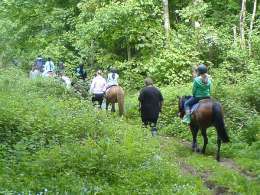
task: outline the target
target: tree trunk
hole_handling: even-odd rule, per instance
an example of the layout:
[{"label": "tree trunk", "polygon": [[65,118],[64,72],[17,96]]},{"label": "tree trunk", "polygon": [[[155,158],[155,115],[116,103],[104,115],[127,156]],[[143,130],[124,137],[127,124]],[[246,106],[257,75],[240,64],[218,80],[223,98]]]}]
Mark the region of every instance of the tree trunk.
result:
[{"label": "tree trunk", "polygon": [[237,46],[237,27],[235,26],[233,26],[233,36],[234,40],[233,44],[236,48]]},{"label": "tree trunk", "polygon": [[246,0],[242,0],[241,10],[240,15],[240,44],[241,48],[243,48],[244,50],[245,46],[245,36],[244,27],[246,12]]},{"label": "tree trunk", "polygon": [[94,41],[91,41],[91,50],[92,50],[90,54],[90,60],[89,58],[90,67],[92,68],[94,65],[94,57],[95,59],[94,54]]},{"label": "tree trunk", "polygon": [[164,27],[166,35],[167,40],[169,38],[170,24],[169,13],[168,0],[163,0],[163,4],[164,14],[163,13],[164,17]]},{"label": "tree trunk", "polygon": [[[201,27],[201,23],[197,20],[195,20],[194,22],[193,20],[193,25],[195,29],[197,29]],[[192,2],[195,7],[197,4],[203,3],[203,0],[193,0]]]},{"label": "tree trunk", "polygon": [[252,46],[251,45],[251,41],[253,29],[254,22],[256,13],[257,1],[258,0],[254,0],[254,4],[252,16],[250,24],[250,28],[249,32],[248,41],[249,54],[251,54],[251,50]]},{"label": "tree trunk", "polygon": [[132,57],[131,54],[131,47],[128,43],[127,45],[127,55],[128,61],[130,61]]}]

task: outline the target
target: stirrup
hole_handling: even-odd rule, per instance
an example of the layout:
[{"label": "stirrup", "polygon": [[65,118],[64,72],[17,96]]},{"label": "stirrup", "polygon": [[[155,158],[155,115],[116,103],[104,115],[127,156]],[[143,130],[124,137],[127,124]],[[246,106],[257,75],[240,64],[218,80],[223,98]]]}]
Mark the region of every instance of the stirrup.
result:
[{"label": "stirrup", "polygon": [[183,117],[182,122],[186,124],[190,124],[191,122],[191,115],[189,114],[187,114]]}]

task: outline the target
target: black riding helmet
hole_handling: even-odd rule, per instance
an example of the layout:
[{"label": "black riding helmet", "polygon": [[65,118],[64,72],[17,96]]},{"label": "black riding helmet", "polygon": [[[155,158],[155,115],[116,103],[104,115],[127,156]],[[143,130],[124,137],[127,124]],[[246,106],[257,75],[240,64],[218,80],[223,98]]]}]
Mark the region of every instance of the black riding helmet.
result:
[{"label": "black riding helmet", "polygon": [[115,68],[113,67],[111,67],[110,70],[110,72],[115,73],[117,72]]},{"label": "black riding helmet", "polygon": [[199,75],[207,73],[207,68],[204,64],[200,64],[197,69]]}]

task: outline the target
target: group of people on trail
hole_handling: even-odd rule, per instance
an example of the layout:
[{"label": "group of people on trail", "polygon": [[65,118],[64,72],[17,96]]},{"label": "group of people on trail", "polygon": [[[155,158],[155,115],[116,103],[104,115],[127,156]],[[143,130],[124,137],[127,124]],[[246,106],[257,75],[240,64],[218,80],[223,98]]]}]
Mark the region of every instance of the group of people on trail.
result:
[{"label": "group of people on trail", "polygon": [[31,78],[35,78],[36,76],[51,77],[56,75],[54,74],[62,75],[64,74],[64,70],[65,66],[64,67],[64,62],[61,61],[56,67],[54,64],[54,63],[50,57],[45,61],[41,56],[38,56],[35,61],[32,67],[32,69],[30,73]]},{"label": "group of people on trail", "polygon": [[[158,132],[156,127],[159,115],[162,109],[164,99],[159,89],[153,86],[153,80],[150,78],[146,78],[144,82],[145,86],[140,92],[138,99],[139,103],[139,109],[141,116],[142,121],[144,126],[151,126],[152,134],[154,135]],[[193,79],[192,95],[184,104],[185,114],[183,118],[183,123],[190,124],[191,120],[191,112],[193,105],[197,104],[201,100],[206,99],[210,99],[211,95],[212,81],[211,77],[206,73],[208,72],[207,67],[203,64],[201,64],[194,68],[192,73]],[[94,106],[97,101],[100,108],[101,108],[105,95],[109,88],[113,86],[118,86],[119,76],[115,68],[110,68],[109,72],[106,80],[102,75],[102,71],[98,70],[92,80],[90,87],[90,93],[92,96],[92,102]],[[46,62],[44,60],[40,55],[36,60],[32,69],[30,73],[30,77],[34,78],[38,76],[55,76],[56,72],[60,76],[63,81],[69,85],[71,85],[71,82],[69,78],[65,76],[64,71],[64,62],[59,63],[56,68],[51,58],[48,58]],[[81,79],[85,81],[87,77],[87,73],[82,62],[75,70],[76,76]]]},{"label": "group of people on trail", "polygon": [[70,88],[71,86],[71,82],[70,78],[65,75],[65,70],[64,72],[65,67],[64,62],[61,61],[56,67],[54,64],[54,63],[50,57],[45,61],[41,56],[38,56],[35,61],[30,72],[30,75],[29,75],[31,79],[35,79],[37,77],[53,77],[58,78],[63,82],[64,82],[67,88]]},{"label": "group of people on trail", "polygon": [[107,81],[102,75],[102,71],[100,70],[97,71],[96,74],[91,83],[90,90],[91,95],[92,93],[92,103],[95,104],[96,100],[98,103],[100,108],[101,108],[106,91],[109,90],[110,87],[114,86],[118,86],[118,82],[119,76],[117,73],[115,68],[111,68],[109,74],[108,72]]},{"label": "group of people on trail", "polygon": [[[156,124],[163,105],[163,97],[159,89],[158,89],[153,86],[153,82],[151,78],[145,78],[145,87],[141,90],[138,98],[139,102],[139,109],[141,113],[141,118],[144,126],[150,125],[152,133],[152,135],[156,135],[157,131]],[[193,75],[193,82],[192,95],[184,104],[185,111],[185,115],[182,121],[183,123],[190,124],[191,120],[191,108],[201,100],[206,99],[210,99],[211,94],[212,82],[211,76],[207,74],[208,71],[206,66],[204,64],[200,64],[198,67],[194,68],[192,75]]]},{"label": "group of people on trail", "polygon": [[[50,57],[45,61],[45,59],[40,56],[38,56],[35,61],[30,72],[30,75],[29,75],[31,79],[35,79],[35,78],[40,76],[43,77],[53,77],[58,78],[63,82],[64,82],[67,88],[70,88],[72,84],[72,83],[71,79],[67,76],[65,74],[65,66],[63,61],[60,61],[56,66]],[[75,70],[75,73],[78,78],[83,80],[85,81],[87,77],[87,74],[83,64],[82,62]]]}]

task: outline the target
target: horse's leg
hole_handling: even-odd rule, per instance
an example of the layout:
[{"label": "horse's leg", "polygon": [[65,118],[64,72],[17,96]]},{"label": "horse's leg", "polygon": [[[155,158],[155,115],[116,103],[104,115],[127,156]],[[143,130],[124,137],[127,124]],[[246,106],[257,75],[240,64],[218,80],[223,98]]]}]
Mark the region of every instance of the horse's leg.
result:
[{"label": "horse's leg", "polygon": [[112,105],[111,112],[115,112],[115,103],[112,103]]},{"label": "horse's leg", "polygon": [[109,106],[109,102],[106,100],[106,111],[107,111]]},{"label": "horse's leg", "polygon": [[217,151],[216,160],[219,161],[220,161],[220,154],[221,140],[219,136],[217,138],[217,148],[218,146]]},{"label": "horse's leg", "polygon": [[207,132],[206,134],[206,129],[203,128],[201,131],[204,141],[203,147],[201,153],[204,154],[205,154],[206,147],[208,143]]},{"label": "horse's leg", "polygon": [[198,151],[197,144],[197,136],[199,128],[195,126],[193,126],[191,125],[190,127],[192,134],[193,137],[192,148],[193,151]]}]

